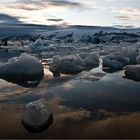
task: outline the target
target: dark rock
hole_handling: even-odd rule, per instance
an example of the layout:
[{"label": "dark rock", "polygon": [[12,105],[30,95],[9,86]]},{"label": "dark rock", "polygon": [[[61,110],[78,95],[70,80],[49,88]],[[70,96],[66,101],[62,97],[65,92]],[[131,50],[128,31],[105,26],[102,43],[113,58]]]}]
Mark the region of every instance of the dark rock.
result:
[{"label": "dark rock", "polygon": [[0,45],[1,46],[7,46],[9,44],[7,43],[9,38],[4,38],[6,39],[2,39]]},{"label": "dark rock", "polygon": [[51,108],[49,107],[48,106],[43,99],[41,100],[37,100],[39,101],[32,102],[27,105],[26,104],[25,111],[23,114],[22,119],[22,123],[25,128],[30,132],[41,132],[48,128],[53,122],[53,117]]}]

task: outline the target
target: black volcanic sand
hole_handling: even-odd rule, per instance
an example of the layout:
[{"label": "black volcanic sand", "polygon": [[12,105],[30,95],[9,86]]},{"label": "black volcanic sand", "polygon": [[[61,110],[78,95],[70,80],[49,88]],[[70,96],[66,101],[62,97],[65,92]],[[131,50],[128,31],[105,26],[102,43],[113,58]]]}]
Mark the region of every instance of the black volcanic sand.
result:
[{"label": "black volcanic sand", "polygon": [[[123,70],[115,73],[108,74],[100,79],[99,81],[89,81],[83,80],[78,78],[79,75],[64,75],[59,78],[53,78],[52,73],[48,71],[48,68],[45,68],[45,76],[38,87],[34,88],[25,88],[15,84],[9,83],[5,81],[0,79],[0,138],[140,138],[140,132],[139,134],[140,126],[140,82],[136,82],[128,79],[123,79]],[[30,102],[40,99],[40,98],[44,98],[53,110],[54,123],[46,130],[44,132],[35,134],[34,133],[30,133],[22,126],[21,121],[21,117],[24,110],[25,105]],[[97,70],[101,71],[100,66]]]}]

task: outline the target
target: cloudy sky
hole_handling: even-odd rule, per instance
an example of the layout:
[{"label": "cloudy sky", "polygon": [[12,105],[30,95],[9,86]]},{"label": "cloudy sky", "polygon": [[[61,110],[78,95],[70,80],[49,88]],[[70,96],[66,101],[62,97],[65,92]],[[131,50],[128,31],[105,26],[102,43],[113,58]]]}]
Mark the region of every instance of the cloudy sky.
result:
[{"label": "cloudy sky", "polygon": [[140,0],[0,0],[0,23],[16,24],[25,23],[41,24],[46,25],[55,25],[53,24],[62,25],[87,25],[108,26],[131,26],[140,27]]}]

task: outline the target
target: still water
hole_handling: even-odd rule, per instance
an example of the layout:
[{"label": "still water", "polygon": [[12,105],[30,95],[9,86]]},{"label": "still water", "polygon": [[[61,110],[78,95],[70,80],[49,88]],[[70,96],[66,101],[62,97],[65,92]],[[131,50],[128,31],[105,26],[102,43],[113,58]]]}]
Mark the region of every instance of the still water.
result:
[{"label": "still water", "polygon": [[[53,78],[52,73],[48,71],[48,68],[45,68],[45,76],[38,87],[34,88],[26,88],[19,86],[15,84],[9,83],[3,80],[0,80],[0,133],[0,138],[140,138],[140,132],[139,134],[140,126],[140,82],[137,82],[123,78],[123,71],[115,72],[117,73],[107,74],[97,81],[89,81],[80,79],[78,75],[64,75],[59,78]],[[46,130],[44,132],[35,134],[27,132],[21,123],[21,117],[24,110],[25,105],[30,102],[40,99],[40,98],[44,98],[48,104],[53,110],[54,123]],[[102,71],[101,66],[95,70]]]}]

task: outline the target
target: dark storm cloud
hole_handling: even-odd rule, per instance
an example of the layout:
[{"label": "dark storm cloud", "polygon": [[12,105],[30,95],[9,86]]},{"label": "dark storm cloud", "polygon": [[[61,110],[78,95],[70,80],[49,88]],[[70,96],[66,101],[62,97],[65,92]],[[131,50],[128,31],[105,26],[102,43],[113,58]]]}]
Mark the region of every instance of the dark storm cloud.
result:
[{"label": "dark storm cloud", "polygon": [[32,11],[30,10],[39,10],[45,8],[51,7],[52,6],[59,7],[74,8],[78,8],[82,7],[82,3],[78,2],[73,2],[69,0],[37,0],[39,1],[35,0],[17,0],[14,4],[6,6],[14,9],[20,9]]},{"label": "dark storm cloud", "polygon": [[19,4],[32,4],[38,6],[43,6],[43,0],[17,0],[16,3]]},{"label": "dark storm cloud", "polygon": [[17,0],[14,4],[10,4],[6,6],[13,9],[21,9],[29,11],[35,10],[39,10],[45,7],[47,5],[41,0],[36,1],[34,0]]},{"label": "dark storm cloud", "polygon": [[20,9],[32,11],[33,10],[40,10],[40,7],[38,6],[28,5],[24,5],[20,4],[18,5],[12,6],[8,6],[8,7],[16,9]]},{"label": "dark storm cloud", "polygon": [[4,23],[13,24],[21,23],[23,22],[19,21],[18,17],[13,17],[9,15],[0,13],[0,23]]},{"label": "dark storm cloud", "polygon": [[39,1],[35,0],[19,0],[17,1],[16,2],[16,3],[21,4],[32,4],[38,6],[44,6],[42,5],[47,4],[51,6],[57,6],[72,7],[76,7],[81,5],[81,3],[79,2],[75,2],[68,0],[37,0]]},{"label": "dark storm cloud", "polygon": [[69,7],[77,7],[81,6],[81,3],[79,2],[74,2],[66,0],[41,0],[46,2],[51,6],[56,6]]},{"label": "dark storm cloud", "polygon": [[119,25],[115,24],[117,25],[113,25],[113,27],[122,28],[134,28],[136,26],[130,25],[125,25],[127,26],[123,25]]},{"label": "dark storm cloud", "polygon": [[48,21],[59,22],[63,21],[63,19],[58,19],[50,18],[52,19],[47,19]]},{"label": "dark storm cloud", "polygon": [[131,20],[132,18],[132,16],[126,16],[122,15],[124,16],[115,16],[114,18],[122,20]]}]

